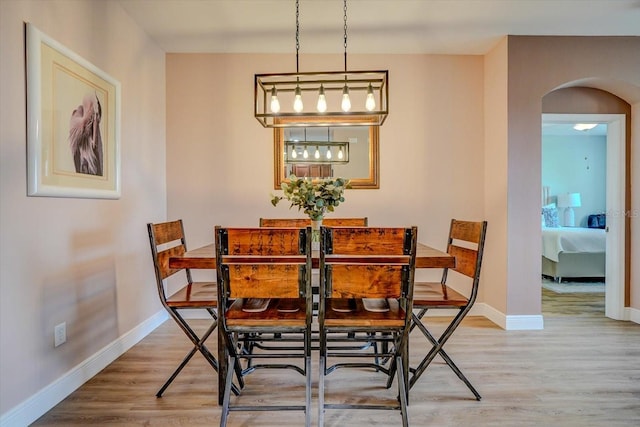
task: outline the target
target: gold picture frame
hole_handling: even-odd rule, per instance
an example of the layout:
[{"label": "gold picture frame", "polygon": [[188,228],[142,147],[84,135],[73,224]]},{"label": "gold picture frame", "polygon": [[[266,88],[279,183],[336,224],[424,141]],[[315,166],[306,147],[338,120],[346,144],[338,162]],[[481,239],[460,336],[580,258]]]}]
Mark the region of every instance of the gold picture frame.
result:
[{"label": "gold picture frame", "polygon": [[27,118],[28,196],[119,199],[121,194],[120,171],[120,83],[106,73],[42,32],[30,23],[26,23],[27,107]]},{"label": "gold picture frame", "polygon": [[[315,128],[325,127],[338,128],[342,127],[347,128],[353,127],[363,129],[367,136],[367,142],[361,145],[366,149],[361,153],[364,173],[355,175],[343,174],[337,174],[350,180],[352,189],[379,189],[380,184],[379,159],[379,127],[375,122],[375,118],[368,116],[349,118],[329,116],[313,119],[292,117],[280,118],[276,123],[280,125],[285,124],[295,126],[295,124],[303,120],[313,120],[319,123]],[[285,146],[284,127],[275,127],[274,132],[274,189],[280,189],[283,182],[289,182],[285,166],[284,153]],[[360,152],[350,149],[350,157],[355,162]]]}]

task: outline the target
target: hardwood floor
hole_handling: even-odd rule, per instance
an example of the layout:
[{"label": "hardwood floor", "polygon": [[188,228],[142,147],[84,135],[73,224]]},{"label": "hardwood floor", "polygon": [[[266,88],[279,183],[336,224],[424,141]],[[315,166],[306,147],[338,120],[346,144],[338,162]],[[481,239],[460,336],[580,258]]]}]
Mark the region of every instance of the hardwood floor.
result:
[{"label": "hardwood floor", "polygon": [[[604,296],[596,294],[555,294],[545,290],[543,294],[544,331],[504,331],[483,318],[471,318],[465,321],[445,348],[482,395],[479,403],[439,357],[411,391],[409,413],[411,426],[625,426],[640,425],[640,325],[604,318]],[[216,404],[217,376],[200,355],[196,355],[161,398],[156,398],[155,393],[189,349],[188,341],[173,321],[169,320],[32,425],[39,426],[84,426],[93,424],[123,426],[210,426],[219,424],[219,409]],[[263,399],[267,404],[273,396],[281,402],[302,402],[304,398],[304,379],[296,373],[262,371],[249,377],[242,399]],[[382,374],[341,369],[327,378],[327,397],[333,401],[360,399],[360,395],[395,396],[385,389]],[[326,415],[326,426],[343,426],[400,425],[400,417],[396,412],[331,410]],[[231,413],[229,426],[300,426],[304,424],[303,413]],[[427,347],[414,330],[415,338],[412,342],[412,360],[415,364]],[[436,330],[445,327],[443,319],[429,319],[428,325]]]}]

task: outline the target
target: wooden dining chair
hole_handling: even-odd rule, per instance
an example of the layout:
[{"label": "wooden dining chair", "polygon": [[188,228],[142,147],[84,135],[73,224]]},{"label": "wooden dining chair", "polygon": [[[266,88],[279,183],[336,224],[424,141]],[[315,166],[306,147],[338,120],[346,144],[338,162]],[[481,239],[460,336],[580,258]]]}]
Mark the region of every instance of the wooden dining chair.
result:
[{"label": "wooden dining chair", "polygon": [[[183,331],[194,345],[172,374],[156,394],[157,397],[161,397],[163,393],[192,358],[196,352],[200,352],[214,370],[218,371],[218,362],[204,343],[217,326],[217,312],[218,302],[216,282],[193,282],[190,269],[173,269],[169,267],[169,257],[184,254],[187,250],[182,219],[163,223],[148,223],[147,226],[156,279],[157,290],[161,303],[171,317]],[[204,310],[211,316],[211,321],[206,331],[199,336],[183,315],[183,311]],[[165,279],[178,274],[183,275],[183,280],[177,290],[169,295],[165,286]],[[234,384],[233,391],[238,394],[237,388]]]},{"label": "wooden dining chair", "polygon": [[[312,319],[311,264],[311,228],[236,228],[215,226],[217,273],[219,294],[218,305],[227,308],[220,310],[220,325],[223,333],[225,350],[228,354],[226,366],[221,363],[221,373],[226,370],[223,404],[220,425],[225,427],[230,411],[282,411],[299,410],[305,412],[305,425],[309,426],[311,422],[311,330]],[[305,405],[266,405],[263,395],[255,405],[231,405],[231,397],[233,373],[243,378],[257,370],[268,369],[291,369],[305,377]],[[302,336],[303,347],[295,346],[277,351],[245,351],[253,341],[265,341],[277,334]],[[277,394],[277,388],[262,386],[268,394]],[[245,370],[240,363],[256,360],[263,363],[253,363]],[[301,363],[282,363],[282,358],[288,361],[298,359]],[[240,383],[241,388],[247,383],[243,379]]]},{"label": "wooden dining chair", "polygon": [[[310,218],[260,218],[259,223],[259,227],[306,227],[312,224]],[[338,218],[328,217],[323,219],[322,224],[328,226],[368,226],[368,217]]]},{"label": "wooden dining chair", "polygon": [[[417,327],[433,346],[414,370],[412,374],[409,384],[409,389],[413,386],[438,354],[443,358],[446,363],[466,385],[478,401],[482,397],[453,361],[443,348],[471,309],[477,297],[487,225],[486,221],[474,222],[451,219],[447,248],[447,252],[456,258],[456,268],[444,269],[440,282],[415,282],[413,307],[415,311],[412,316],[412,329]],[[424,316],[429,310],[457,308],[458,312],[441,335],[437,338],[429,331],[424,323]],[[447,280],[452,272],[471,279],[471,288],[468,297],[464,295],[447,285]]]},{"label": "wooden dining chair", "polygon": [[[319,425],[323,426],[326,409],[385,409],[400,410],[403,426],[408,426],[407,401],[408,355],[406,351],[411,312],[417,241],[417,227],[326,227],[321,228],[320,273],[320,302],[318,311],[320,360],[319,379]],[[391,377],[397,372],[398,392],[396,396],[399,404],[385,404],[381,402],[368,404],[325,403],[325,377],[336,370],[349,367],[361,369],[370,368]],[[352,350],[353,342],[387,342],[386,351],[376,355],[392,360],[389,367],[372,361],[372,353]],[[362,360],[368,359],[361,362],[347,362],[344,360]],[[387,388],[392,384],[387,380]]]}]

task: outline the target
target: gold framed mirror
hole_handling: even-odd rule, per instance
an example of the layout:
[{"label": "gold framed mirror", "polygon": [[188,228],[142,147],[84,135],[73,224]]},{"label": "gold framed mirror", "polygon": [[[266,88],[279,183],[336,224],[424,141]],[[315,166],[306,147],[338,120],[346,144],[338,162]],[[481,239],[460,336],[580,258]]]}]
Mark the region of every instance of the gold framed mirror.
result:
[{"label": "gold framed mirror", "polygon": [[[312,127],[296,126],[295,123],[302,120],[295,117],[280,118],[279,123],[287,126],[274,128],[274,189],[280,189],[282,182],[289,182],[288,178],[292,173],[299,177],[323,178],[328,177],[340,177],[350,179],[352,189],[379,189],[379,126],[374,124],[374,118],[366,116],[346,119],[339,117],[323,117],[316,119],[318,123]],[[348,162],[343,161],[342,154],[336,151],[347,142]],[[288,152],[297,149],[296,153]],[[306,117],[305,122],[310,120]]]}]

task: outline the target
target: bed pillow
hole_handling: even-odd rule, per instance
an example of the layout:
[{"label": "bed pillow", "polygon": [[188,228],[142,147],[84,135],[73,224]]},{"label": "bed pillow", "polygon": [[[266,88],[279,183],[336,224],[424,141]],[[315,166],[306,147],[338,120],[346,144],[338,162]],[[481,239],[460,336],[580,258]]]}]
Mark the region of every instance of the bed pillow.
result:
[{"label": "bed pillow", "polygon": [[559,220],[558,211],[556,207],[554,202],[553,204],[546,205],[542,207],[542,215],[544,219],[544,226],[551,228],[559,228]]}]

